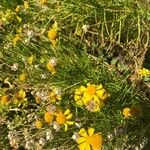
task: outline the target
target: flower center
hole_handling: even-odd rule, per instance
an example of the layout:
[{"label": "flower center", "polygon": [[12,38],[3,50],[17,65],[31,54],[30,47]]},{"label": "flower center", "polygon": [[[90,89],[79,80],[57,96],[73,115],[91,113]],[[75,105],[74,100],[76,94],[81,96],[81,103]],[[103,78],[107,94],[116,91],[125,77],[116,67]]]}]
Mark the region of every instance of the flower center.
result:
[{"label": "flower center", "polygon": [[87,94],[91,96],[93,96],[95,94],[96,90],[96,89],[93,85],[89,85],[91,86],[87,87]]},{"label": "flower center", "polygon": [[44,115],[45,121],[48,122],[52,122],[54,117],[53,115],[48,112],[47,111]]},{"label": "flower center", "polygon": [[65,124],[66,120],[66,116],[61,112],[57,114],[56,120],[58,124]]},{"label": "flower center", "polygon": [[87,139],[87,143],[91,145],[93,149],[100,149],[102,144],[102,139],[99,134],[95,134],[91,136],[88,136]]}]

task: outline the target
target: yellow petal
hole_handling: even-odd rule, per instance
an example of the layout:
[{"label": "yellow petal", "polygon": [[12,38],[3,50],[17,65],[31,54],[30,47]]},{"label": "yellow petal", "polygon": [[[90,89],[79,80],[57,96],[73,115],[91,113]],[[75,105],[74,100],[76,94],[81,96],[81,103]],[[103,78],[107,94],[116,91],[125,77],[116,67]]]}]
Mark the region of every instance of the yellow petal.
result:
[{"label": "yellow petal", "polygon": [[103,88],[102,84],[100,84],[97,88],[97,90],[99,90]]},{"label": "yellow petal", "polygon": [[78,89],[82,92],[85,92],[86,90],[87,89],[83,86],[82,86]]},{"label": "yellow petal", "polygon": [[52,29],[56,31],[58,30],[58,24],[55,20],[55,22],[52,26]]},{"label": "yellow petal", "polygon": [[68,129],[68,124],[67,123],[63,124],[65,125],[65,133]]},{"label": "yellow petal", "polygon": [[92,128],[89,128],[88,131],[89,136],[93,135],[94,134],[94,130],[96,129]]},{"label": "yellow petal", "polygon": [[82,128],[81,130],[80,128],[79,134],[84,137],[87,137],[88,136],[84,128]]},{"label": "yellow petal", "polygon": [[65,122],[69,125],[72,125],[76,122],[72,121],[67,121]]},{"label": "yellow petal", "polygon": [[89,144],[88,143],[85,149],[86,150],[91,150],[91,148]]},{"label": "yellow petal", "polygon": [[71,112],[67,117],[66,115],[66,119],[71,119],[73,115],[72,114]]},{"label": "yellow petal", "polygon": [[86,141],[86,138],[82,137],[80,137],[77,139],[77,143],[80,144]]},{"label": "yellow petal", "polygon": [[29,7],[29,5],[27,1],[24,1],[24,9],[28,9]]},{"label": "yellow petal", "polygon": [[68,109],[63,113],[66,115],[70,113],[70,109]]},{"label": "yellow petal", "polygon": [[89,145],[89,144],[85,142],[83,143],[78,146],[79,148],[79,150],[86,150],[87,145]]}]

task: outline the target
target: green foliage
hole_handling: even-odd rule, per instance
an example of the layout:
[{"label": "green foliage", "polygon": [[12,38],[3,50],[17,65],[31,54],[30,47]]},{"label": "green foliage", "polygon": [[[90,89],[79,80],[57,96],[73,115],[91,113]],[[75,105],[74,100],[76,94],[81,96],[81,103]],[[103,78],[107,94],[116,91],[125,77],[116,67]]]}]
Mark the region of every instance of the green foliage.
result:
[{"label": "green foliage", "polygon": [[[133,149],[140,146],[142,139],[149,138],[149,113],[148,115],[149,105],[148,96],[144,93],[147,88],[149,91],[149,77],[140,78],[138,74],[138,70],[144,67],[149,69],[149,27],[150,20],[149,17],[149,5],[147,1],[123,0],[105,0],[101,1],[97,0],[51,0],[47,0],[47,3],[42,4],[37,0],[28,0],[29,8],[25,9],[23,0],[15,0],[11,1],[5,0],[1,0],[0,5],[0,78],[1,85],[0,90],[0,136],[0,144],[6,150],[12,147],[10,136],[13,136],[16,141],[16,147],[23,149],[28,142],[32,145],[30,149],[36,149],[38,146],[44,149],[50,149],[54,148],[63,149],[77,149],[77,144],[71,137],[82,128],[86,129],[90,127],[94,128],[96,132],[101,132],[103,136],[104,142],[103,149]],[[107,100],[104,107],[97,112],[89,112],[86,107],[78,106],[74,100],[75,90],[82,86],[86,86],[87,83],[98,85],[102,84],[104,88],[110,95]],[[59,129],[54,129],[55,122],[51,123],[47,123],[44,119],[44,113],[53,109],[52,105],[63,112],[69,108],[73,114],[73,119],[77,124],[68,128],[66,133],[61,125]],[[135,105],[142,110],[143,114],[136,117],[134,116],[125,118],[123,112],[124,108],[130,108]],[[41,120],[43,127],[39,129],[34,125],[37,120]],[[55,101],[53,102],[48,101],[50,96],[51,92],[56,94]],[[58,24],[58,31],[52,31],[52,26],[56,21]],[[52,137],[46,141],[46,134],[50,132]],[[20,89],[25,92],[25,96],[19,94]],[[56,98],[61,92],[61,102]],[[29,63],[29,58],[33,55],[33,62]],[[21,74],[25,75],[26,79],[20,79]],[[42,102],[37,102],[37,97],[41,98]],[[45,139],[42,144],[38,141]],[[148,85],[142,89],[143,85]],[[7,95],[8,99],[3,98]],[[19,6],[18,11],[15,10]]]}]

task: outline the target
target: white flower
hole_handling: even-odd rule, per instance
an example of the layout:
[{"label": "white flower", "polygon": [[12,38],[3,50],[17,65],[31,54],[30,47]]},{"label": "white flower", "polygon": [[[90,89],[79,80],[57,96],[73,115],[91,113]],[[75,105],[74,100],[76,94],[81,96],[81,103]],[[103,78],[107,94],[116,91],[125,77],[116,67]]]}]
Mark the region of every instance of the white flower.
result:
[{"label": "white flower", "polygon": [[57,58],[54,57],[50,59],[49,62],[51,64],[54,66],[57,66]]},{"label": "white flower", "polygon": [[49,132],[46,132],[46,140],[50,140],[53,139],[53,136],[51,131],[47,131]]},{"label": "white flower", "polygon": [[13,71],[17,71],[18,69],[18,63],[14,63],[11,67],[12,72]]},{"label": "white flower", "polygon": [[60,127],[60,125],[56,122],[54,122],[53,127],[56,131],[59,131]]},{"label": "white flower", "polygon": [[45,141],[44,138],[40,138],[39,143],[40,145],[44,146],[45,145]]},{"label": "white flower", "polygon": [[34,31],[31,30],[27,31],[27,36],[29,36],[29,37],[34,33],[32,32]]},{"label": "white flower", "polygon": [[89,25],[84,25],[83,24],[82,29],[85,33],[88,31],[89,27]]},{"label": "white flower", "polygon": [[79,134],[75,132],[72,137],[73,140],[77,141],[79,137]]}]

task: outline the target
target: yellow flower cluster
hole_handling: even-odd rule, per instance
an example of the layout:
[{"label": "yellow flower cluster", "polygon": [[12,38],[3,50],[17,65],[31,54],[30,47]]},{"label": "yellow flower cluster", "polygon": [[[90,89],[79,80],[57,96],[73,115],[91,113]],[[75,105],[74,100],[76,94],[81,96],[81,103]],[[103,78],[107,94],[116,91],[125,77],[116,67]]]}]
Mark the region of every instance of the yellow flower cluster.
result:
[{"label": "yellow flower cluster", "polygon": [[[59,125],[63,125],[65,127],[65,131],[69,130],[68,129],[68,125],[73,125],[74,123],[74,121],[69,120],[71,119],[73,115],[70,111],[70,109],[67,109],[64,113],[60,110],[58,110],[58,111],[54,113],[48,112],[48,111],[44,113],[44,118],[45,122],[50,123],[52,123],[54,120],[55,118],[56,123]],[[35,127],[39,129],[42,128],[42,124],[43,125],[42,121],[38,119],[37,121],[36,119],[35,126]],[[54,127],[55,129],[55,126]]]},{"label": "yellow flower cluster", "polygon": [[98,85],[88,83],[86,87],[84,86],[80,86],[77,90],[76,88],[74,98],[75,100],[77,105],[81,106],[85,106],[88,111],[93,112],[99,111],[101,107],[102,108],[105,104],[105,100],[111,95],[103,88],[102,84]]},{"label": "yellow flower cluster", "polygon": [[124,118],[136,117],[141,115],[141,109],[140,108],[136,106],[131,106],[133,107],[127,107],[123,109],[123,112]]}]

